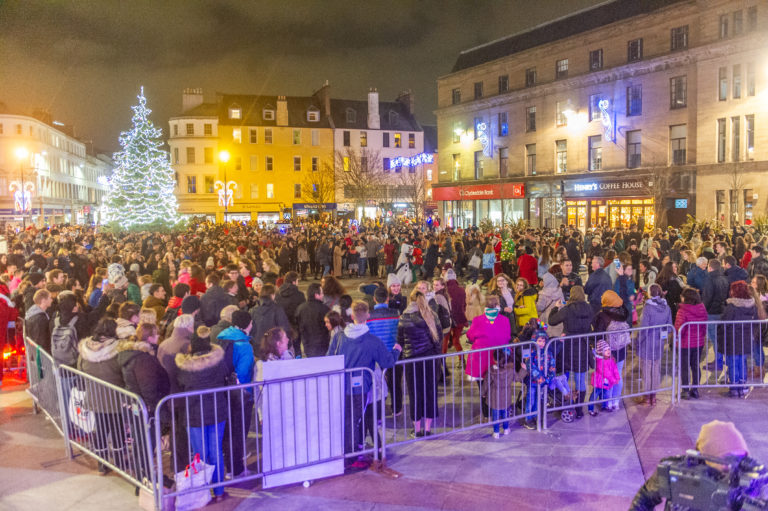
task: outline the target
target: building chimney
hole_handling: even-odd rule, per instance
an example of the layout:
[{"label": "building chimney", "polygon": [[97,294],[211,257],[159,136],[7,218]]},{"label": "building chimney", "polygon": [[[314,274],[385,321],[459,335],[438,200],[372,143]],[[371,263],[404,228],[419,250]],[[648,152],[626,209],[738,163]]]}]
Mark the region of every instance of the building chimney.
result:
[{"label": "building chimney", "polygon": [[285,96],[278,96],[277,101],[276,121],[276,125],[281,126],[289,126],[289,121],[287,101]]},{"label": "building chimney", "polygon": [[330,118],[331,114],[330,87],[329,82],[330,81],[326,80],[323,86],[312,94],[315,96],[321,104],[321,108],[323,111],[326,117]]},{"label": "building chimney", "polygon": [[185,112],[194,108],[202,104],[203,102],[203,88],[186,88],[183,90],[182,107],[182,112]]},{"label": "building chimney", "polygon": [[380,129],[379,100],[378,92],[376,88],[370,88],[368,94],[368,114],[367,125],[369,129]]},{"label": "building chimney", "polygon": [[408,113],[412,115],[414,114],[414,99],[412,91],[410,89],[403,91],[402,90],[395,100],[403,105],[404,105]]}]

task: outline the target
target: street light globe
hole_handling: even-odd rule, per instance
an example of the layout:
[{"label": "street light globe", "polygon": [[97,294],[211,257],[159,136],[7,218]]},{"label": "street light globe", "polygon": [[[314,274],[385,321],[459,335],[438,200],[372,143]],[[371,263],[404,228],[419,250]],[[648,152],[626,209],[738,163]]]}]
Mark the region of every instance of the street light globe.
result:
[{"label": "street light globe", "polygon": [[19,147],[15,150],[15,154],[18,159],[22,159],[27,158],[29,154],[28,150],[24,147]]},{"label": "street light globe", "polygon": [[224,150],[223,150],[219,152],[219,159],[222,163],[226,163],[230,160],[230,155],[228,151]]}]

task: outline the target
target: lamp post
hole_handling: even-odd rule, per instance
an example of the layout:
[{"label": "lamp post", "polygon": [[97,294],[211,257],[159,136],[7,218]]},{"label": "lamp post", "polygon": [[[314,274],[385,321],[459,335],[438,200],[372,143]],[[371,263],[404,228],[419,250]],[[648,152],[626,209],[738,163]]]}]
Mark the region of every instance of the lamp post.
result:
[{"label": "lamp post", "polygon": [[227,150],[223,150],[219,152],[219,161],[223,164],[224,176],[224,223],[226,224],[228,220],[228,201],[229,203],[227,192],[228,194],[227,185],[227,170],[226,165],[230,158],[230,154]]},{"label": "lamp post", "polygon": [[21,186],[21,205],[22,225],[22,229],[26,230],[25,221],[26,195],[24,177],[24,161],[29,155],[28,150],[24,147],[20,147],[16,149],[15,153],[19,161],[20,168]]}]

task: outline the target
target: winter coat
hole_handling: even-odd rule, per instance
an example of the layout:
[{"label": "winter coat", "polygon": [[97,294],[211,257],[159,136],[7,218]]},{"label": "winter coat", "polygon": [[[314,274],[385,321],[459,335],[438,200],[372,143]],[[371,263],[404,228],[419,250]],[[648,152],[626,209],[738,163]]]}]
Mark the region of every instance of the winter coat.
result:
[{"label": "winter coat", "polygon": [[708,273],[704,282],[704,286],[701,294],[702,300],[707,310],[707,313],[711,315],[722,314],[725,308],[725,304],[729,294],[729,283],[722,270],[718,269]]},{"label": "winter coat", "polygon": [[[374,370],[377,363],[380,368],[384,369],[393,368],[400,355],[400,351],[395,349],[387,350],[381,340],[371,333],[365,324],[351,324],[345,327],[339,349],[339,354],[344,356],[345,368],[366,368]],[[367,371],[362,371],[363,379],[363,388],[353,386],[351,380],[355,375],[359,376],[360,373],[351,372],[347,374],[346,393],[360,393],[367,394],[372,385],[371,374]]]},{"label": "winter coat", "polygon": [[26,313],[24,322],[25,328],[25,335],[49,354],[51,354],[51,335],[50,318],[47,312],[42,310],[39,306],[33,305]]},{"label": "winter coat", "polygon": [[488,370],[483,381],[483,396],[485,397],[489,407],[494,410],[507,410],[513,405],[512,394],[512,386],[513,382],[522,382],[528,374],[527,369],[521,369],[515,372],[515,364],[509,362],[503,368],[499,368],[496,364],[492,365]]},{"label": "winter coat", "polygon": [[141,397],[145,404],[149,417],[154,416],[156,406],[162,398],[170,393],[170,382],[168,374],[156,357],[154,349],[149,343],[130,339],[119,343],[117,347],[117,360],[121,370],[126,390],[134,393]]},{"label": "winter coat", "polygon": [[[549,385],[554,379],[556,375],[556,356],[550,352],[549,356],[545,356],[544,350],[537,350],[535,345],[531,350],[529,363],[528,365],[529,373],[528,378],[530,383],[536,385]],[[550,347],[554,347],[554,344],[550,344]]]},{"label": "winter coat", "polygon": [[664,292],[664,297],[670,309],[672,316],[673,321],[676,316],[681,299],[682,287],[678,278],[674,278],[659,284]]},{"label": "winter coat", "polygon": [[588,303],[582,301],[568,304],[561,308],[554,308],[549,314],[549,325],[555,325],[562,324],[565,336],[578,336],[572,339],[563,340],[561,355],[563,368],[566,371],[573,371],[579,373],[584,373],[588,371],[590,350],[589,346],[590,338],[588,334],[591,330],[591,323],[593,315],[592,309]]},{"label": "winter coat", "polygon": [[[83,372],[93,377],[121,388],[125,387],[121,368],[118,362],[118,352],[117,348],[119,343],[117,339],[109,338],[98,341],[89,336],[80,342],[78,348],[79,352],[78,369]],[[104,386],[93,386],[86,394],[86,408],[99,413],[121,413],[120,405],[114,397],[114,392],[104,390]]]},{"label": "winter coat", "polygon": [[[467,333],[467,338],[472,344],[472,350],[506,345],[511,343],[509,320],[500,313],[492,323],[485,314],[474,319]],[[472,378],[482,378],[495,358],[494,349],[479,352],[473,351],[467,355],[465,373]]]},{"label": "winter coat", "polygon": [[401,315],[404,312],[407,306],[407,300],[402,294],[398,293],[399,294],[390,296],[388,303],[388,307],[399,310]]},{"label": "winter coat", "polygon": [[171,393],[176,393],[180,391],[178,386],[177,369],[175,362],[176,355],[180,353],[187,353],[189,349],[191,338],[193,333],[189,330],[181,328],[174,328],[172,334],[168,337],[164,339],[157,349],[157,358],[168,374],[171,387]]},{"label": "winter coat", "polygon": [[621,376],[618,370],[617,364],[613,357],[607,359],[600,357],[595,357],[594,362],[595,368],[591,376],[591,384],[594,389],[610,389],[621,380]]},{"label": "winter coat", "polygon": [[285,331],[290,339],[292,336],[292,327],[283,309],[276,304],[270,297],[261,297],[258,305],[252,308],[250,312],[252,318],[253,324],[251,332],[252,345],[255,353],[260,353],[260,346],[263,335],[269,330],[274,327],[282,327]]},{"label": "winter coat", "polygon": [[752,259],[748,265],[748,273],[751,278],[758,274],[762,274],[768,278],[768,260],[762,255],[760,255]]},{"label": "winter coat", "polygon": [[329,334],[324,322],[325,315],[330,311],[329,307],[322,302],[310,296],[309,300],[299,305],[296,311],[298,338],[303,346],[307,357],[314,357],[323,356],[327,353],[329,346]]},{"label": "winter coat", "polygon": [[466,305],[466,292],[455,279],[450,279],[446,281],[446,288],[450,301],[450,312],[453,325],[457,327],[464,327],[469,323],[465,313]]},{"label": "winter coat", "polygon": [[[727,304],[717,327],[717,351],[727,356],[744,355],[752,354],[753,344],[761,344],[761,329],[762,325],[758,323],[757,310],[753,299],[727,298]],[[723,324],[727,321],[750,321],[746,323]]]},{"label": "winter coat", "polygon": [[751,280],[747,271],[742,268],[738,266],[733,266],[724,270],[724,274],[727,279],[729,284],[740,280],[749,283]]},{"label": "winter coat", "polygon": [[388,350],[392,349],[397,340],[397,329],[399,321],[400,312],[396,309],[389,308],[386,304],[377,304],[370,313],[369,318],[366,323],[369,329],[370,333],[374,335],[380,339]]},{"label": "winter coat", "polygon": [[[406,359],[424,357],[438,354],[437,343],[440,339],[434,339],[426,322],[417,309],[415,310],[406,309],[406,311],[400,316],[397,333],[397,341],[403,348],[403,358]],[[439,333],[440,327],[439,319],[433,311],[434,321]]]},{"label": "winter coat", "polygon": [[636,292],[634,282],[631,278],[624,275],[619,275],[615,281],[613,290],[617,293],[622,300],[625,308],[628,313],[628,324],[631,325],[631,319],[634,306],[632,298],[636,295]]},{"label": "winter coat", "polygon": [[[637,353],[640,358],[644,360],[660,360],[664,351],[664,347],[668,340],[669,328],[655,328],[640,330],[637,339]],[[640,327],[651,327],[665,325],[672,325],[672,320],[671,311],[665,299],[660,297],[653,297],[645,301],[642,314]]]},{"label": "winter coat", "polygon": [[[226,386],[228,381],[229,373],[224,360],[224,350],[216,345],[212,345],[211,351],[203,354],[192,354],[180,353],[175,356],[177,386],[181,392],[187,392],[217,388]],[[182,412],[182,417],[187,418],[189,427],[200,427],[226,421],[228,416],[228,393],[223,391],[194,396],[185,400],[188,404],[187,410]]]},{"label": "winter coat", "polygon": [[557,280],[552,274],[547,272],[542,277],[543,287],[539,293],[536,306],[539,319],[550,326],[547,331],[550,338],[555,337],[559,337],[563,332],[563,327],[559,325],[551,325],[549,319],[552,310],[562,305],[564,301],[564,296]]},{"label": "winter coat", "polygon": [[688,286],[693,287],[699,290],[703,290],[704,286],[707,276],[706,270],[702,269],[697,265],[693,264],[688,272],[686,276],[686,282]]},{"label": "winter coat", "polygon": [[[9,324],[13,329],[15,327],[19,312],[14,306],[13,302],[9,298],[10,293],[4,284],[0,284],[0,347],[4,347],[8,340]],[[32,305],[26,308],[31,309]]]},{"label": "winter coat", "polygon": [[687,323],[692,322],[706,322],[708,318],[705,306],[701,303],[695,305],[680,303],[675,321],[675,328],[680,334],[680,342],[682,348],[698,348],[704,346],[706,342],[707,325],[703,324],[683,326]]},{"label": "winter coat", "polygon": [[253,349],[250,343],[250,336],[238,328],[231,326],[219,334],[216,339],[217,344],[225,351],[225,360],[230,375],[233,371],[237,376],[238,383],[242,384],[251,383],[253,380],[255,359]]},{"label": "winter coat", "polygon": [[[216,285],[208,289],[201,298],[200,317],[204,324],[209,327],[214,326],[220,319],[220,313],[222,309],[228,305],[237,305],[236,298],[228,293],[220,286]],[[162,317],[158,315],[158,319]]]},{"label": "winter coat", "polygon": [[520,327],[524,326],[531,319],[537,319],[537,313],[536,304],[537,294],[536,289],[531,287],[527,289],[520,295],[515,298],[514,312],[517,326]]},{"label": "winter coat", "polygon": [[535,257],[529,254],[524,254],[518,258],[518,270],[519,276],[527,281],[529,285],[534,286],[538,284],[538,262]]},{"label": "winter coat", "polygon": [[588,299],[588,301],[595,314],[600,310],[602,296],[604,292],[612,289],[612,283],[610,277],[604,269],[599,268],[589,276],[584,289]]},{"label": "winter coat", "polygon": [[283,309],[288,319],[292,326],[297,327],[298,323],[296,316],[296,312],[299,306],[307,300],[304,295],[295,284],[285,283],[280,288],[275,298],[275,303]]},{"label": "winter coat", "polygon": [[[623,329],[628,329],[627,320],[627,310],[622,306],[620,307],[603,307],[593,319],[592,326],[594,332],[608,332],[612,323],[623,323]],[[624,347],[614,350],[612,346],[612,352],[613,356],[617,362],[623,361],[626,356],[626,344]],[[605,340],[610,344],[609,336],[614,335],[618,336],[622,334],[609,334],[604,336]],[[597,335],[595,339],[599,338]]]},{"label": "winter coat", "polygon": [[141,291],[138,285],[129,282],[127,290],[127,299],[132,302],[136,304],[142,304]]},{"label": "winter coat", "polygon": [[211,327],[210,336],[210,340],[216,340],[219,334],[228,328],[232,326],[231,322],[224,319],[220,319],[218,323]]},{"label": "winter coat", "polygon": [[163,318],[165,311],[165,303],[161,300],[150,294],[144,301],[142,305],[145,308],[150,308],[155,310],[158,322]]}]

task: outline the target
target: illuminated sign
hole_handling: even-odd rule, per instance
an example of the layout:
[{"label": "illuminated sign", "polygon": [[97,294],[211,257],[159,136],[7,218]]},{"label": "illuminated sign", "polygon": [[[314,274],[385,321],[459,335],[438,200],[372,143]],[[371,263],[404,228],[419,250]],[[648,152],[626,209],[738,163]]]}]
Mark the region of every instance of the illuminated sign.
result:
[{"label": "illuminated sign", "polygon": [[476,126],[477,139],[479,140],[483,149],[483,154],[488,157],[492,157],[492,146],[488,132],[488,125],[484,122],[478,122]]},{"label": "illuminated sign", "polygon": [[26,181],[23,185],[18,181],[14,181],[10,183],[9,190],[13,193],[14,201],[14,208],[16,212],[29,212],[31,209],[32,196],[35,186],[31,181]]},{"label": "illuminated sign", "polygon": [[675,208],[678,209],[686,209],[688,206],[688,200],[686,199],[676,199],[675,202]]},{"label": "illuminated sign", "polygon": [[234,193],[237,188],[237,183],[233,181],[227,181],[226,184],[221,181],[216,181],[214,184],[214,189],[218,194],[218,198],[219,206],[223,206],[225,207],[232,206],[233,204]]},{"label": "illuminated sign", "polygon": [[413,167],[424,164],[432,164],[434,160],[433,154],[429,153],[421,153],[411,157],[399,157],[391,159],[389,168],[390,170],[403,167]]},{"label": "illuminated sign", "polygon": [[597,191],[598,189],[598,184],[596,183],[592,183],[588,184],[575,184],[574,187],[574,191]]},{"label": "illuminated sign", "polygon": [[601,114],[601,120],[604,130],[604,136],[607,141],[615,141],[613,130],[613,123],[609,109],[608,111],[610,105],[609,101],[605,99],[601,99],[598,104]]}]

